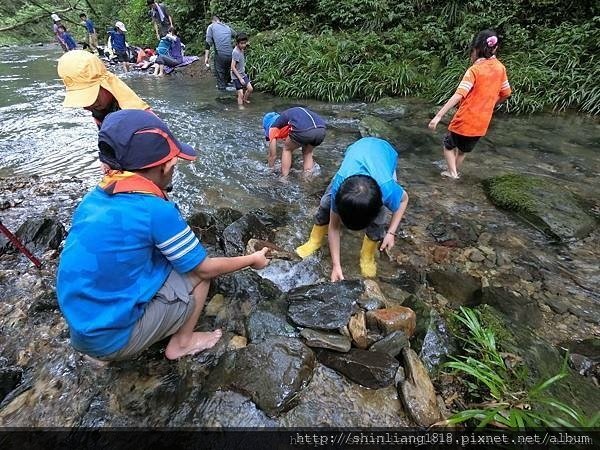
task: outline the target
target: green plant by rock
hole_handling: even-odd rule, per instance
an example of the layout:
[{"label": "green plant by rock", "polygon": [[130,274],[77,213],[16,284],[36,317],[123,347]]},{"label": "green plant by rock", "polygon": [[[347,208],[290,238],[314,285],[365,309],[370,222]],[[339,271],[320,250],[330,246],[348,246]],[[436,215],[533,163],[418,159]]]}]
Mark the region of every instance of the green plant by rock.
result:
[{"label": "green plant by rock", "polygon": [[473,424],[480,428],[488,426],[516,429],[522,429],[536,427],[594,427],[600,425],[600,412],[589,418],[576,409],[550,396],[547,392],[550,387],[568,376],[566,356],[560,370],[557,374],[532,386],[527,386],[525,373],[518,355],[501,352],[494,332],[482,323],[480,311],[462,307],[459,312],[454,315],[454,319],[460,323],[466,333],[457,336],[462,342],[465,355],[452,358],[453,360],[442,365],[453,373],[462,375],[471,399],[476,400],[465,409],[454,414],[439,425]]}]

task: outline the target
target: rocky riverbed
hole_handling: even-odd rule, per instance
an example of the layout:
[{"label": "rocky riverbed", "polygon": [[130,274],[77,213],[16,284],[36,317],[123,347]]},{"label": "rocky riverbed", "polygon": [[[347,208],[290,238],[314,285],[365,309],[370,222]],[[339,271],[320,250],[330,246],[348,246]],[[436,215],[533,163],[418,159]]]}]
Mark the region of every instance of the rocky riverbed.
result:
[{"label": "rocky riverbed", "polygon": [[[461,305],[485,308],[496,316],[509,336],[505,342],[530,370],[533,379],[556,374],[566,348],[571,350],[570,375],[554,394],[590,414],[598,409],[600,312],[597,285],[600,236],[592,206],[582,211],[593,226],[576,239],[565,236],[567,226],[560,227],[563,244],[542,244],[533,240],[521,218],[497,210],[486,200],[484,191],[472,201],[488,205],[474,214],[463,214],[453,205],[441,209],[430,191],[411,191],[411,210],[396,248],[379,259],[379,277],[374,280],[349,280],[335,285],[326,281],[328,273],[326,250],[315,256],[325,261],[316,274],[304,275],[302,263],[284,255],[263,271],[246,270],[216,279],[197,329],[223,328],[224,336],[214,349],[173,363],[163,357],[165,342],[159,343],[132,361],[97,366],[69,347],[68,329],[58,310],[54,288],[57,257],[74,208],[89,185],[76,179],[11,177],[0,180],[2,220],[44,262],[40,271],[0,237],[0,424],[6,426],[383,426],[430,426],[464,405],[458,381],[440,371],[440,364],[461,349],[448,318]],[[223,208],[195,207],[188,220],[212,254],[232,255],[244,252],[251,239],[266,240],[284,248],[288,245],[283,233],[291,220],[281,208],[245,211]],[[280,282],[281,272],[296,274],[305,281],[285,290]],[[492,212],[506,215],[506,227],[484,220]]]}]

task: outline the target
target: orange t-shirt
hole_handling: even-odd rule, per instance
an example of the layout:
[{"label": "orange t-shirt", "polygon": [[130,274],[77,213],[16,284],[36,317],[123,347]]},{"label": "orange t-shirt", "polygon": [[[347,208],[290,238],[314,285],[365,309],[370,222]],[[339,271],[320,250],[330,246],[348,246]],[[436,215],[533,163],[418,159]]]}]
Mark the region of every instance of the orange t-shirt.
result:
[{"label": "orange t-shirt", "polygon": [[487,131],[497,100],[507,97],[511,94],[511,89],[508,81],[505,66],[494,57],[487,59],[480,58],[466,71],[456,91],[462,98],[458,110],[449,124],[448,130],[460,135],[472,137],[485,135]]}]

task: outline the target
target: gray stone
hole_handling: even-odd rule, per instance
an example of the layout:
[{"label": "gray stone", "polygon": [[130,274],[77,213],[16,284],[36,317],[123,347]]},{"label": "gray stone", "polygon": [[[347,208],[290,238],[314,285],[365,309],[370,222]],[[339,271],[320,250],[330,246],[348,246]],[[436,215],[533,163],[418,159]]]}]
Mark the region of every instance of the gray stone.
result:
[{"label": "gray stone", "polygon": [[289,304],[288,317],[298,325],[309,328],[327,330],[336,330],[347,325],[353,312],[354,306],[364,289],[362,282],[358,280],[345,280],[337,283],[323,283],[297,288],[289,291],[287,296]]},{"label": "gray stone", "polygon": [[426,369],[417,355],[411,348],[405,348],[402,352],[402,360],[406,378],[400,383],[399,388],[403,403],[411,418],[415,421],[418,426],[428,427],[443,419],[437,403],[436,394],[428,373]]},{"label": "gray stone", "polygon": [[403,348],[410,346],[409,340],[405,333],[401,331],[395,331],[382,339],[374,343],[369,347],[369,351],[374,351],[387,354],[394,357],[401,353]]},{"label": "gray stone", "polygon": [[544,303],[550,307],[555,313],[559,314],[563,314],[567,312],[569,307],[569,299],[549,294],[546,294],[543,299]]},{"label": "gray stone", "polygon": [[317,357],[321,363],[341,373],[349,379],[363,386],[375,389],[382,388],[389,386],[393,383],[399,364],[397,360],[387,354],[378,352],[356,349],[352,349],[347,353],[337,353],[325,350],[318,350]]},{"label": "gray stone", "polygon": [[236,210],[229,208],[214,208],[207,206],[203,206],[196,209],[186,220],[190,227],[199,238],[204,245],[215,246],[221,249],[223,239],[222,234],[226,227],[242,217],[242,213]]},{"label": "gray stone", "polygon": [[328,333],[316,330],[305,328],[299,333],[305,340],[306,345],[310,347],[321,348],[333,350],[340,352],[348,352],[351,347],[351,341],[348,337],[333,333]]},{"label": "gray stone", "polygon": [[250,397],[269,417],[274,417],[293,407],[301,390],[310,382],[315,364],[315,358],[313,352],[298,340],[281,337],[267,339],[257,344],[250,344],[245,348],[225,354],[208,377],[204,392],[211,392],[218,389],[238,392]]},{"label": "gray stone", "polygon": [[426,227],[430,234],[435,238],[437,242],[444,246],[464,248],[472,245],[476,243],[478,239],[478,226],[473,222],[463,217],[446,213],[442,213],[435,217],[431,223]]},{"label": "gray stone", "polygon": [[367,105],[367,110],[369,113],[387,120],[403,118],[405,116],[407,108],[405,104],[400,99],[388,97],[384,97],[373,103]]},{"label": "gray stone", "polygon": [[480,262],[484,261],[485,257],[479,250],[475,249],[473,249],[469,254],[469,260],[473,262]]},{"label": "gray stone", "polygon": [[[18,229],[14,234],[27,249],[32,252],[35,251],[43,253],[49,250],[54,250],[58,249],[66,234],[65,228],[58,220],[52,217],[40,217],[27,219]],[[0,255],[9,251],[19,252],[14,246],[0,234],[3,238],[0,242]]]},{"label": "gray stone", "polygon": [[453,306],[468,305],[472,304],[476,294],[481,288],[481,281],[478,279],[468,274],[459,272],[438,270],[432,270],[427,275],[427,280],[434,289],[448,299]]},{"label": "gray stone", "polygon": [[430,321],[428,329],[423,341],[419,355],[424,365],[430,373],[437,369],[447,358],[447,356],[453,354],[457,349],[456,343],[448,328],[446,321],[441,317],[437,311],[432,310],[430,316]]},{"label": "gray stone", "polygon": [[359,130],[362,137],[370,137],[368,136],[377,137],[389,141],[393,146],[397,147],[403,143],[403,140],[400,132],[385,120],[372,115],[368,115],[363,117],[359,124]]},{"label": "gray stone", "polygon": [[387,303],[387,299],[381,290],[378,284],[373,280],[369,279],[365,279],[363,282],[365,287],[365,291],[363,295],[358,299],[358,304],[364,309],[368,311],[371,310],[385,308]]},{"label": "gray stone", "polygon": [[225,228],[223,232],[223,243],[226,256],[237,256],[243,254],[247,243],[251,238],[269,241],[273,241],[275,236],[275,229],[284,223],[284,218],[276,216],[274,213],[259,209],[249,212]]},{"label": "gray stone", "polygon": [[249,341],[253,343],[257,343],[273,336],[295,337],[299,336],[294,326],[289,323],[284,313],[267,309],[262,306],[250,314],[246,321],[246,330]]},{"label": "gray stone", "polygon": [[536,327],[542,324],[543,317],[537,303],[528,297],[524,296],[519,296],[511,292],[504,288],[489,286],[481,289],[480,293],[475,297],[475,304],[487,304],[492,306],[503,313],[516,323],[526,326]]}]

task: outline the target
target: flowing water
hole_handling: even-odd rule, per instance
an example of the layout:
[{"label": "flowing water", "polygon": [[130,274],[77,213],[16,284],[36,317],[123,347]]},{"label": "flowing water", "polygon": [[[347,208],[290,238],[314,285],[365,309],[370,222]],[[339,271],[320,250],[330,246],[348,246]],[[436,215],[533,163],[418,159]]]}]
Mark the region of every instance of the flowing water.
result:
[{"label": "flowing water", "polygon": [[[492,206],[484,195],[480,182],[483,178],[510,171],[544,176],[597,203],[600,184],[600,125],[597,119],[575,114],[544,114],[516,117],[497,114],[487,136],[466,159],[463,175],[458,183],[439,177],[443,165],[440,142],[445,127],[441,125],[434,135],[426,127],[436,108],[415,99],[406,99],[407,115],[397,122],[406,130],[412,144],[400,157],[397,177],[409,194],[410,202],[403,224],[404,237],[392,259],[417,265],[427,265],[409,253],[423,254],[424,248],[432,245],[432,237],[426,237],[425,227],[438,213],[443,212],[470,218],[495,237],[494,247],[520,253],[521,260],[554,273],[570,274],[563,286],[569,295],[578,296],[597,311],[600,302],[598,290],[600,283],[598,236],[590,240],[561,247],[551,245],[544,235]],[[238,109],[233,93],[217,94],[213,78],[195,79],[171,77],[157,78],[138,73],[118,75],[163,118],[178,138],[200,148],[200,157],[192,164],[179,164],[172,195],[186,214],[201,205],[233,208],[245,212],[253,208],[281,206],[293,220],[278,232],[277,243],[290,250],[303,241],[310,228],[312,215],[321,195],[340,162],[345,148],[359,137],[358,123],[369,107],[362,103],[333,104],[311,101],[302,103],[323,114],[330,124],[325,142],[314,151],[321,173],[308,182],[299,178],[300,156],[295,154],[295,170],[287,183],[282,182],[266,167],[266,146],[262,131],[262,115],[268,111],[279,111],[299,103],[260,93],[260,83],[249,107]],[[54,46],[0,48],[0,176],[14,174],[78,178],[91,187],[101,177],[96,145],[97,129],[87,111],[61,107],[64,88],[56,73],[56,63],[60,53]],[[312,257],[301,263],[275,262],[261,273],[284,290],[328,278],[329,264],[327,254]],[[358,232],[344,237],[342,259],[346,276],[351,278],[359,275],[357,262],[361,236]],[[393,276],[399,268],[383,257],[380,264],[381,275]]]}]

